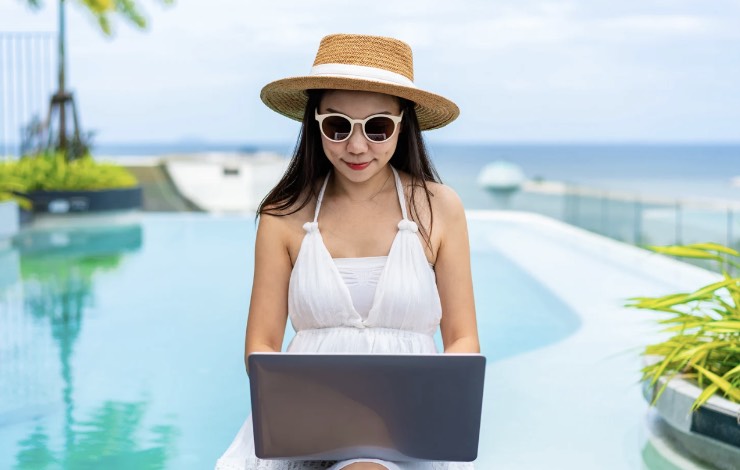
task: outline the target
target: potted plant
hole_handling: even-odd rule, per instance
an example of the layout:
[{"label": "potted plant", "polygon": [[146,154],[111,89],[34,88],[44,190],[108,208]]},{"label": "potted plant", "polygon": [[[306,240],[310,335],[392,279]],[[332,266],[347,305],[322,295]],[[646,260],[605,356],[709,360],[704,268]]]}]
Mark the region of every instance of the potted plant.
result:
[{"label": "potted plant", "polygon": [[121,166],[109,163],[97,162],[88,154],[74,160],[70,161],[60,152],[23,157],[18,160],[0,163],[0,174],[14,185],[11,189],[15,197],[23,196],[32,206],[34,212],[52,212],[59,213],[133,209],[141,207],[141,190],[135,177],[127,170]]},{"label": "potted plant", "polygon": [[735,249],[715,243],[700,243],[680,246],[648,247],[656,252],[682,258],[701,259],[717,263],[721,274],[717,281],[691,292],[683,292],[657,297],[636,297],[628,300],[627,307],[656,311],[665,315],[658,322],[664,327],[665,339],[644,348],[645,365],[641,372],[646,397],[676,434],[679,441],[692,452],[704,459],[709,459],[722,468],[726,467],[716,459],[732,462],[740,458],[740,278],[733,274],[740,266],[740,253]]}]

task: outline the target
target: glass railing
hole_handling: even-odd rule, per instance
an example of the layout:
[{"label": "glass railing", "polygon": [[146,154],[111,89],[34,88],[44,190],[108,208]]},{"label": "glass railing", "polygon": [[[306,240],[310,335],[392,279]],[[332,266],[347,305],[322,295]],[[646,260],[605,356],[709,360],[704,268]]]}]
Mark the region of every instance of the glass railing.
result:
[{"label": "glass railing", "polygon": [[[584,188],[553,184],[529,183],[520,191],[509,195],[491,194],[493,208],[534,212],[558,219],[572,225],[621,241],[639,246],[684,244],[714,242],[740,250],[740,201],[704,200],[672,200]],[[713,268],[708,262],[696,261],[698,265]]]}]

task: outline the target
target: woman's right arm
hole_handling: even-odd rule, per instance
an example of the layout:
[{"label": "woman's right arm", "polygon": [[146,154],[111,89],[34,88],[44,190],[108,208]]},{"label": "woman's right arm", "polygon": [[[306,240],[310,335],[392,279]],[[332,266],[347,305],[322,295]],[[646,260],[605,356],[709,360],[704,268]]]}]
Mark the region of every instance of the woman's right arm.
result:
[{"label": "woman's right arm", "polygon": [[282,344],[287,320],[288,300],[288,287],[292,266],[288,249],[288,232],[285,218],[263,214],[259,219],[255,245],[255,257],[254,274],[245,340],[245,367],[249,355],[254,352],[280,352]]}]

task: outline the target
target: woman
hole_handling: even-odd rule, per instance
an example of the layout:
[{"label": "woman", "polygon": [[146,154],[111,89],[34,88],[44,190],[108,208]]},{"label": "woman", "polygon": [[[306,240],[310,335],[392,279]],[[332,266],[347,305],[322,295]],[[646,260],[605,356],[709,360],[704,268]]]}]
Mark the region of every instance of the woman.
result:
[{"label": "woman", "polygon": [[[329,35],[322,40],[310,75],[279,80],[264,87],[260,96],[270,109],[302,122],[300,141],[284,177],[260,204],[253,287],[245,343],[245,359],[253,352],[280,352],[288,316],[297,333],[287,350],[292,352],[393,353],[436,353],[433,335],[440,327],[445,353],[479,353],[465,213],[458,197],[450,188],[442,185],[426,154],[420,130],[443,127],[460,114],[454,102],[414,87],[410,46],[396,39],[356,35]],[[304,462],[266,461],[255,458],[251,419],[247,420],[230,447],[218,462],[217,469],[298,469],[323,468],[355,470],[370,469],[472,469],[472,464],[433,462],[408,464],[366,459],[338,462]]]}]

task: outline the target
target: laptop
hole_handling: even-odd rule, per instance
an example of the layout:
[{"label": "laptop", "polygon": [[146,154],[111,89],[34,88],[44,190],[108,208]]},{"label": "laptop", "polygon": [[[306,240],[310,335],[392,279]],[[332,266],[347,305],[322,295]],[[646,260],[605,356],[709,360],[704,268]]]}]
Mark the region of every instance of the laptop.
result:
[{"label": "laptop", "polygon": [[264,459],[303,460],[342,460],[362,457],[398,461],[473,461],[477,458],[486,357],[478,354],[448,354],[414,355],[254,353],[248,357],[255,450],[256,457]]}]

